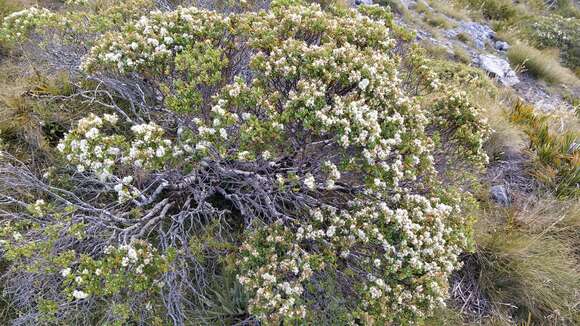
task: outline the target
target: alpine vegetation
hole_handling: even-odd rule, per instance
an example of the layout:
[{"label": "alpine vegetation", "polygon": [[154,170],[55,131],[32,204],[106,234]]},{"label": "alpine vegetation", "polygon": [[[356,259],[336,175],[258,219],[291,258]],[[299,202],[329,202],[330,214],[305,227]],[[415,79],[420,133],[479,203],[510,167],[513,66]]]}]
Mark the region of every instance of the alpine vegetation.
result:
[{"label": "alpine vegetation", "polygon": [[354,9],[295,1],[273,1],[267,9],[253,10],[237,7],[224,13],[196,7],[171,7],[135,0],[102,8],[89,1],[73,1],[60,11],[31,8],[5,18],[1,38],[24,47],[37,47],[42,55],[32,58],[52,69],[65,69],[69,77],[67,94],[45,94],[39,99],[68,106],[72,117],[61,124],[68,127],[39,159],[33,161],[5,144],[0,161],[0,237],[5,266],[4,292],[19,312],[14,324],[214,324],[227,323],[276,325],[297,323],[376,324],[412,324],[428,316],[447,299],[450,274],[460,267],[459,254],[471,248],[471,221],[462,209],[470,204],[470,193],[442,180],[450,158],[461,159],[471,173],[488,162],[482,146],[490,130],[466,95],[441,85],[424,55],[406,43],[409,35],[394,24],[390,12],[375,5]]}]

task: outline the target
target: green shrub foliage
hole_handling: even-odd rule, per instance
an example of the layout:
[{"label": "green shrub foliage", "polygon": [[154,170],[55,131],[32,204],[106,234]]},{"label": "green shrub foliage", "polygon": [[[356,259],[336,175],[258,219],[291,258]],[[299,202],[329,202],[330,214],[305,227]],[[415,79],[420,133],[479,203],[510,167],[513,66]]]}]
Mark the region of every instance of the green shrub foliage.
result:
[{"label": "green shrub foliage", "polygon": [[[320,316],[352,323],[414,323],[445,303],[449,274],[460,266],[457,256],[469,247],[469,224],[461,213],[462,198],[440,183],[433,155],[437,146],[431,139],[434,130],[456,141],[458,150],[478,165],[487,159],[480,148],[488,129],[463,97],[441,92],[436,105],[420,106],[418,89],[436,93],[440,83],[416,50],[406,61],[399,56],[402,31],[394,25],[390,13],[376,6],[363,6],[357,10],[304,4],[298,1],[274,1],[269,9],[226,14],[193,7],[165,11],[155,10],[134,19],[127,8],[96,8],[75,1],[67,11],[55,13],[37,9],[14,14],[4,22],[4,35],[44,46],[34,41],[50,30],[50,42],[68,40],[63,49],[70,49],[74,39],[63,37],[76,32],[89,47],[76,66],[69,67],[77,80],[74,92],[66,100],[90,102],[92,112],[84,111],[53,149],[55,156],[49,168],[29,165],[6,151],[2,157],[0,187],[3,258],[8,261],[5,291],[21,311],[20,322],[58,321],[62,323],[104,321],[108,323],[180,324],[200,317],[200,310],[217,318],[274,325],[319,320]],[[248,298],[244,314],[229,315],[217,302],[246,302],[241,299],[223,299],[237,290],[215,295],[215,280],[233,273]],[[411,65],[417,73],[411,86],[400,76]],[[122,16],[124,24],[111,24]]]},{"label": "green shrub foliage", "polygon": [[551,15],[536,17],[525,22],[523,30],[533,43],[540,48],[556,48],[560,50],[562,62],[567,66],[573,69],[580,66],[580,19],[573,17],[566,18],[555,14]]}]

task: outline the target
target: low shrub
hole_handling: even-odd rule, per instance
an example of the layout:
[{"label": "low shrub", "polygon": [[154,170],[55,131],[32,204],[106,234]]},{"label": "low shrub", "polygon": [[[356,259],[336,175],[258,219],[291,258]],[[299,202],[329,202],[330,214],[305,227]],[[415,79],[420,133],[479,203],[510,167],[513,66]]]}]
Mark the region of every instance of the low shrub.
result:
[{"label": "low shrub", "polygon": [[[2,30],[9,40],[29,47],[40,54],[57,49],[58,63],[42,56],[44,65],[61,67],[62,53],[83,60],[65,66],[72,82],[26,94],[24,99],[71,110],[70,128],[48,146],[46,159],[19,160],[7,149],[0,157],[0,205],[4,213],[0,219],[0,243],[6,266],[2,279],[6,296],[19,311],[14,324],[90,324],[96,321],[113,324],[183,324],[191,320],[211,323],[312,324],[354,323],[379,324],[419,322],[445,303],[449,275],[460,266],[458,255],[472,249],[471,222],[461,211],[471,197],[468,191],[440,180],[437,159],[459,156],[470,165],[466,173],[477,172],[488,159],[481,148],[490,129],[464,95],[440,84],[430,62],[417,48],[402,47],[406,35],[395,25],[390,12],[378,6],[362,6],[357,10],[329,5],[326,9],[295,0],[274,0],[269,10],[245,11],[238,7],[224,13],[192,7],[180,7],[174,10],[148,10],[128,1],[115,12],[74,3],[57,12],[34,8],[12,15]],[[437,98],[436,103],[422,104],[422,95]]]},{"label": "low shrub", "polygon": [[523,23],[522,29],[526,37],[531,41],[533,45],[541,49],[548,48],[555,48],[559,49],[563,64],[573,69],[580,66],[580,18],[565,18],[559,15],[554,14],[550,15],[534,17],[528,20]]},{"label": "low shrub", "polygon": [[534,112],[533,107],[518,102],[515,106],[510,117],[512,122],[520,125],[529,138],[530,142],[529,149],[534,155],[537,166],[534,176],[553,190],[558,196],[574,198],[580,196],[580,151],[577,145],[580,134],[576,131],[570,131],[563,134],[559,134],[551,131],[548,122],[548,117],[539,115]]},{"label": "low shrub", "polygon": [[511,0],[464,0],[471,8],[475,9],[480,10],[485,18],[492,20],[507,20],[512,18],[516,16],[517,12],[516,8]]}]

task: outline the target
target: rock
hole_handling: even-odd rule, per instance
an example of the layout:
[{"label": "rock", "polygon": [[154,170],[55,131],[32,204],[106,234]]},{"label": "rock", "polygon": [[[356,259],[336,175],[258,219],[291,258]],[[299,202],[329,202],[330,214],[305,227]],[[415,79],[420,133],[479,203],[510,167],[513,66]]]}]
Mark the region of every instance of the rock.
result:
[{"label": "rock", "polygon": [[499,204],[505,207],[509,206],[510,205],[510,201],[507,190],[506,189],[503,185],[496,185],[491,188],[490,193],[492,199]]},{"label": "rock", "polygon": [[408,9],[412,10],[416,8],[417,6],[417,2],[415,1],[411,1],[401,0],[401,3]]},{"label": "rock", "polygon": [[495,44],[495,49],[499,50],[500,51],[507,51],[510,47],[510,46],[507,42],[501,41],[496,41]]},{"label": "rock", "polygon": [[355,5],[373,5],[373,0],[356,0],[354,1]]},{"label": "rock", "polygon": [[464,33],[468,35],[473,41],[475,47],[481,49],[485,48],[485,44],[491,40],[495,37],[495,33],[489,26],[477,23],[471,22],[462,22],[459,26],[451,30],[446,31],[447,36],[451,38],[456,38],[459,34]]},{"label": "rock", "polygon": [[505,60],[496,56],[488,54],[480,54],[478,58],[478,63],[481,68],[487,72],[493,75],[498,79],[500,83],[506,86],[512,86],[520,82],[520,81],[515,72],[511,68],[508,62]]}]

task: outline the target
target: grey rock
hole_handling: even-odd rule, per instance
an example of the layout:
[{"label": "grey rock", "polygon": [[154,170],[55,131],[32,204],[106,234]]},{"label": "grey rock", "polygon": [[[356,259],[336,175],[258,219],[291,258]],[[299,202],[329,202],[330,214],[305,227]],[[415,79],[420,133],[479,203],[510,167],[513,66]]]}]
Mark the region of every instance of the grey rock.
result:
[{"label": "grey rock", "polygon": [[373,0],[355,0],[354,3],[356,5],[373,5]]},{"label": "grey rock", "polygon": [[407,9],[411,9],[411,10],[416,8],[417,6],[417,2],[415,1],[400,0],[401,4],[407,8]]},{"label": "grey rock", "polygon": [[478,58],[477,62],[482,69],[496,77],[500,83],[506,86],[512,86],[520,82],[520,81],[516,74],[512,69],[509,64],[506,60],[493,55],[487,54],[480,54]]},{"label": "grey rock", "polygon": [[499,204],[505,207],[509,206],[510,205],[510,201],[507,189],[502,185],[496,185],[491,188],[490,193],[492,199]]},{"label": "grey rock", "polygon": [[495,37],[495,33],[489,26],[482,24],[471,22],[462,22],[459,26],[453,29],[446,31],[447,36],[451,38],[456,38],[460,33],[464,33],[468,35],[473,41],[475,47],[481,49],[485,48],[485,44],[490,41]]},{"label": "grey rock", "polygon": [[507,51],[510,47],[510,46],[507,42],[501,41],[496,41],[495,44],[495,49],[499,50],[500,51]]}]

